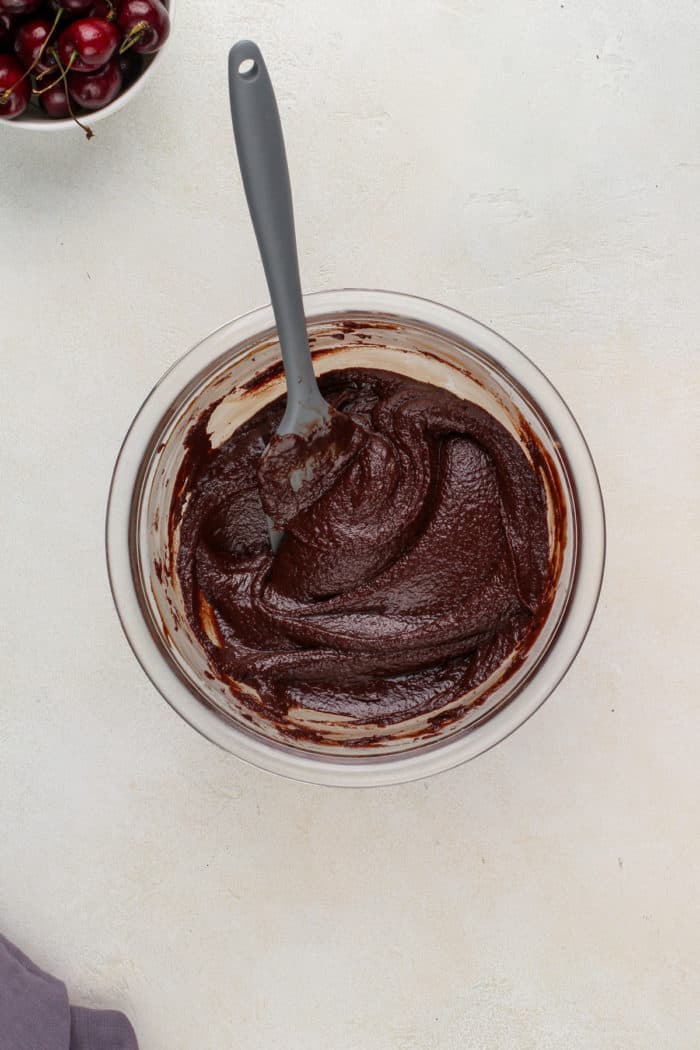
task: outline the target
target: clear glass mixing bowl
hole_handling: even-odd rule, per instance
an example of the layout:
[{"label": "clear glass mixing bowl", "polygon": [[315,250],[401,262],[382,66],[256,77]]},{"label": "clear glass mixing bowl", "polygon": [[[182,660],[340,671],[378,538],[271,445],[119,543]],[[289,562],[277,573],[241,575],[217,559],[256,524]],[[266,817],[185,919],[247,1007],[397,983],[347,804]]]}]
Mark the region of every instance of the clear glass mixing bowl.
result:
[{"label": "clear glass mixing bowl", "polygon": [[[189,428],[205,409],[217,402],[208,426],[213,445],[221,444],[249,416],[285,390],[271,307],[253,311],[218,329],[181,358],[150,392],[127,433],[114,470],[107,513],[106,543],[110,584],[121,623],[137,659],[156,688],[189,724],[215,743],[261,768],[296,779],[330,785],[369,786],[407,781],[440,772],[484,752],[515,730],[546,700],[565,674],[584,640],[597,603],[604,567],[605,529],[602,499],[594,464],[582,434],[562,398],[532,362],[498,334],[473,319],[431,301],[384,291],[338,290],[306,296],[305,307],[317,372],[359,366],[383,368],[447,388],[485,406],[522,442],[528,428],[548,456],[551,486],[557,487],[565,518],[558,545],[560,564],[557,588],[547,618],[523,661],[505,665],[470,697],[470,705],[451,721],[448,713],[438,730],[417,718],[396,727],[359,727],[329,716],[323,725],[324,743],[298,743],[285,738],[211,673],[206,656],[187,622],[174,566],[179,536],[169,528],[170,509]],[[289,713],[295,724],[318,726],[318,714],[301,710]],[[352,741],[369,734],[373,743],[360,747]]]}]

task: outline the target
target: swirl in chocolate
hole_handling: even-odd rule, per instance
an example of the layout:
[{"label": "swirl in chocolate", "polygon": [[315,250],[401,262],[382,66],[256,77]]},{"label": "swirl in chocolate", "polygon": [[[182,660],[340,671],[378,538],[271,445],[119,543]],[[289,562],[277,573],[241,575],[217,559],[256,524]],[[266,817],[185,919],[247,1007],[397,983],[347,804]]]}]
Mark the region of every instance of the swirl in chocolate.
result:
[{"label": "swirl in chocolate", "polygon": [[[215,451],[203,440],[206,419],[190,440],[189,488],[183,499],[178,569],[188,616],[218,675],[253,687],[261,699],[247,701],[280,722],[292,706],[341,715],[357,723],[390,724],[440,708],[479,686],[514,652],[530,645],[552,595],[546,496],[542,479],[514,437],[487,411],[442,389],[389,372],[358,369],[332,372],[321,378],[321,389],[334,408],[351,418],[341,464],[305,506],[288,508],[288,459],[268,454],[260,470],[261,458],[283,413],[282,398],[262,409]],[[284,539],[275,557],[270,549],[264,509],[287,508]]]}]

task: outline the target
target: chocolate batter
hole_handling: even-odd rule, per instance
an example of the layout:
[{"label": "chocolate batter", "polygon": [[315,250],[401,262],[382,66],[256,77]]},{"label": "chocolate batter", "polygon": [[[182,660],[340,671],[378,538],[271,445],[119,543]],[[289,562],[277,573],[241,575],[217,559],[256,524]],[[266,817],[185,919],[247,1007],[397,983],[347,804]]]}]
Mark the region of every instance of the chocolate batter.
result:
[{"label": "chocolate batter", "polygon": [[[188,437],[187,490],[181,497],[182,526],[177,566],[189,619],[219,676],[254,687],[261,699],[262,711],[280,723],[293,705],[384,725],[440,708],[482,683],[515,650],[526,650],[539,629],[552,597],[546,498],[542,480],[514,438],[487,411],[444,390],[388,372],[358,369],[328,373],[319,385],[334,408],[351,417],[342,467],[305,507],[288,509],[285,458],[268,455],[260,471],[261,457],[282,415],[283,399],[266,406],[216,450],[210,450],[203,418]],[[293,514],[276,521],[287,531],[276,557],[271,553],[263,506]],[[254,696],[241,697],[260,712]]]}]

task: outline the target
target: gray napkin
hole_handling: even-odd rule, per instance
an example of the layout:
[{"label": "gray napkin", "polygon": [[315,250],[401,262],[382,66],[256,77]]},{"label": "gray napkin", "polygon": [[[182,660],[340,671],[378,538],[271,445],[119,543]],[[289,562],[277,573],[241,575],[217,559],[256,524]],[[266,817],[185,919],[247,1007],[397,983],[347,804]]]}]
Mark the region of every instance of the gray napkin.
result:
[{"label": "gray napkin", "polygon": [[0,934],[0,1050],[139,1050],[132,1026],[122,1013],[69,1006],[65,985],[41,970]]}]

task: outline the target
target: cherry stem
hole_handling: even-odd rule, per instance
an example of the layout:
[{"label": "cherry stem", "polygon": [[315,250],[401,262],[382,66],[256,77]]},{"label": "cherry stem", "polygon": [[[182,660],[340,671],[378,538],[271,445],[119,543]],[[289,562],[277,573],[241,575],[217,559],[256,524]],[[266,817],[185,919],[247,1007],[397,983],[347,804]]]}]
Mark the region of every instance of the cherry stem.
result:
[{"label": "cherry stem", "polygon": [[[74,50],[67,65],[64,70],[58,55],[55,51],[54,53],[60,72],[59,76],[54,81],[38,90],[34,89],[37,95],[41,95],[47,92],[59,84],[63,80],[65,80],[66,74],[70,71],[77,56],[77,51]],[[66,84],[66,92],[67,90],[67,82]]]},{"label": "cherry stem", "polygon": [[46,38],[40,47],[35,58],[32,63],[15,83],[6,89],[0,96],[0,105],[5,104],[9,99],[16,87],[28,77],[41,59],[47,47],[63,13],[63,8],[59,7],[50,30]]},{"label": "cherry stem", "polygon": [[149,27],[149,23],[145,19],[134,24],[124,39],[119,49],[119,54],[122,54],[139,42],[145,32]]},{"label": "cherry stem", "polygon": [[[47,76],[54,73],[56,71],[51,67],[43,70],[36,75],[37,82],[41,81]],[[49,52],[54,58],[55,61],[57,57],[57,50],[54,46],[54,48],[49,49]]]},{"label": "cherry stem", "polygon": [[[67,105],[70,116],[73,120],[85,133],[87,139],[89,140],[94,137],[94,133],[90,127],[79,120],[75,114],[72,106],[68,84],[67,75],[77,55],[77,51],[73,50],[69,62],[64,69],[60,56],[56,55],[56,60],[62,76],[58,79],[63,79]],[[51,87],[55,86],[59,81],[56,81]],[[50,90],[47,88],[38,93],[43,93],[44,90]]]}]

